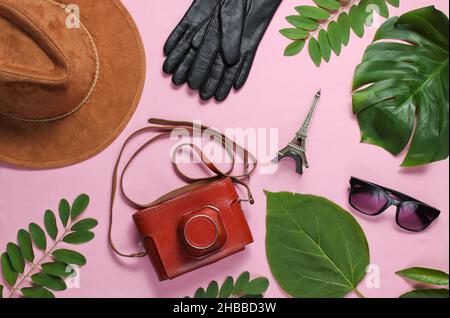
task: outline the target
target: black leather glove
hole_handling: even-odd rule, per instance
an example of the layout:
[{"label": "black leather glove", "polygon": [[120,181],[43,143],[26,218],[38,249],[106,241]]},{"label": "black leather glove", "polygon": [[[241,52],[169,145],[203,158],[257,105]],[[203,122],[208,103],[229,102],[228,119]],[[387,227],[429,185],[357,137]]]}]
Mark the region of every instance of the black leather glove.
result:
[{"label": "black leather glove", "polygon": [[[259,45],[272,19],[282,0],[250,0],[252,3],[247,14],[245,22],[241,48],[241,59],[237,64],[231,65],[224,60],[222,56],[216,54],[214,63],[210,66],[206,77],[202,80],[200,76],[204,75],[203,70],[199,64],[199,59],[192,67],[188,80],[190,86],[196,88],[201,81],[201,88],[200,97],[204,100],[214,97],[219,101],[225,100],[229,94],[233,86],[237,90],[243,87],[248,78]],[[203,49],[207,48],[204,44],[199,50],[198,56],[202,56]],[[212,43],[206,40],[205,43]]]},{"label": "black leather glove", "polygon": [[202,38],[211,27],[211,22],[217,19],[218,25],[214,26],[218,28],[218,32],[216,40],[221,53],[225,61],[232,65],[238,62],[240,58],[240,50],[246,6],[246,0],[194,0],[189,10],[171,34],[165,44],[164,51],[167,57],[163,67],[164,72],[169,74],[173,73],[179,64],[185,59],[193,61],[195,55],[191,47],[195,35],[197,42],[202,42]]}]

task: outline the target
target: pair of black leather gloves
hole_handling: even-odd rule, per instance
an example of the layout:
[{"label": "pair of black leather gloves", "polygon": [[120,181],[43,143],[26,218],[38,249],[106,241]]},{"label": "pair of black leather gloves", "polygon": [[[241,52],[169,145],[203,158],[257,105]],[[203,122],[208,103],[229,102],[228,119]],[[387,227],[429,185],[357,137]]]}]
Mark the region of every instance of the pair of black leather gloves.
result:
[{"label": "pair of black leather gloves", "polygon": [[248,77],[259,45],[272,19],[282,0],[194,0],[193,4],[169,37],[163,49],[167,57],[163,67],[164,72],[173,75],[172,80],[174,84],[178,86],[187,82],[191,89],[200,91],[201,99],[208,100],[214,97],[218,101],[224,101],[233,87],[237,90],[243,87]]}]

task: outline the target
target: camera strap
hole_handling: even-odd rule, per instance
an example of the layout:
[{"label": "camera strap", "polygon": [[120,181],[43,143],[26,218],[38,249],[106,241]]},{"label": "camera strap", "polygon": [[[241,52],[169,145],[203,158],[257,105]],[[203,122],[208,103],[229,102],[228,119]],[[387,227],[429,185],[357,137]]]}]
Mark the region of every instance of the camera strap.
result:
[{"label": "camera strap", "polygon": [[[247,182],[255,171],[257,166],[257,158],[246,149],[218,131],[203,125],[200,125],[185,121],[173,121],[152,118],[148,120],[149,126],[137,130],[126,139],[119,153],[119,155],[114,167],[114,171],[112,177],[112,186],[110,206],[110,220],[108,237],[110,246],[114,252],[120,256],[129,258],[146,256],[146,253],[142,246],[139,252],[131,254],[122,253],[116,247],[112,238],[114,215],[114,206],[117,190],[119,188],[124,198],[132,207],[140,210],[145,209],[160,203],[160,199],[147,204],[139,203],[129,197],[124,187],[124,176],[131,164],[141,152],[157,141],[164,138],[170,137],[173,131],[177,129],[183,129],[193,136],[195,132],[200,132],[216,138],[221,141],[221,146],[230,154],[231,160],[230,168],[226,171],[221,170],[204,154],[200,148],[193,143],[187,143],[178,145],[173,152],[172,164],[177,175],[183,180],[189,183],[214,181],[226,177],[230,178],[235,183],[243,186],[247,189],[248,195],[248,202],[254,205],[254,199]],[[187,147],[194,152],[200,157],[201,161],[214,175],[209,177],[199,178],[190,177],[181,170],[175,158],[178,150]],[[129,143],[137,137],[145,133],[158,132],[159,134],[150,138],[139,147],[131,156],[125,164],[119,176],[119,169],[122,157]],[[240,175],[232,175],[236,165],[236,156],[241,153],[243,158],[244,173]]]}]

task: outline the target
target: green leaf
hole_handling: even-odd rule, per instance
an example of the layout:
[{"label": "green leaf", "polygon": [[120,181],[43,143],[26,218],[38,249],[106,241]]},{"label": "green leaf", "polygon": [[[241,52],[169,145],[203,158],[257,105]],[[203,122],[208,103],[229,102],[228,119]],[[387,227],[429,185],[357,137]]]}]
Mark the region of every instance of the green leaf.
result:
[{"label": "green leaf", "polygon": [[54,291],[62,291],[67,289],[67,287],[64,281],[59,277],[49,275],[45,273],[41,272],[42,273],[38,273],[31,276],[31,279],[34,284],[42,286]]},{"label": "green leaf", "polygon": [[289,23],[298,28],[300,28],[309,31],[313,31],[319,28],[320,24],[316,21],[315,20],[298,15],[292,15],[287,17],[286,18],[286,19]]},{"label": "green leaf", "polygon": [[302,29],[296,28],[288,28],[280,30],[280,33],[289,39],[294,40],[300,40],[309,37],[309,32]]},{"label": "green leaf", "polygon": [[94,228],[98,225],[98,221],[94,219],[90,218],[89,218],[82,220],[73,225],[71,228],[72,231],[83,231],[90,230]]},{"label": "green leaf", "polygon": [[267,193],[267,212],[266,251],[270,267],[275,278],[283,290],[293,297],[312,298],[333,298],[342,297],[356,289],[366,274],[366,269],[370,262],[369,249],[365,234],[353,216],[331,201],[320,197],[283,192],[281,193]]},{"label": "green leaf", "polygon": [[73,274],[73,270],[68,270],[70,269],[69,265],[59,262],[51,262],[47,263],[41,265],[42,268],[44,272],[50,275],[54,276],[67,277],[72,274]]},{"label": "green leaf", "polygon": [[354,5],[353,5],[350,10],[349,15],[349,19],[351,28],[357,36],[362,38],[364,36],[365,26],[365,16],[364,11],[361,10],[358,6]]},{"label": "green leaf", "polygon": [[399,18],[392,18],[385,22],[376,33],[374,43],[367,48],[362,62],[356,69],[353,84],[353,111],[358,119],[362,136],[362,141],[382,147],[394,155],[398,155],[410,145],[407,155],[402,165],[406,167],[416,166],[447,159],[449,152],[449,53],[448,49],[449,21],[447,16],[433,7],[427,7],[407,13]]},{"label": "green leaf", "polygon": [[202,288],[198,288],[196,292],[195,293],[194,298],[206,298],[206,293],[204,289]]},{"label": "green leaf", "polygon": [[55,298],[54,294],[45,288],[41,287],[31,287],[27,288],[22,288],[21,291],[24,296],[24,297],[29,298]]},{"label": "green leaf", "polygon": [[71,244],[82,244],[91,241],[95,236],[94,232],[88,231],[76,231],[78,232],[74,232],[67,235],[63,238],[63,242]]},{"label": "green leaf", "polygon": [[45,251],[45,250],[47,246],[46,237],[45,233],[41,227],[35,223],[31,223],[29,226],[29,232],[36,247],[41,250]]},{"label": "green leaf", "polygon": [[393,6],[398,8],[400,5],[400,0],[387,0],[388,3]]},{"label": "green leaf", "polygon": [[316,66],[318,67],[321,65],[322,57],[321,50],[318,42],[315,38],[311,38],[309,42],[309,48],[308,46],[309,54],[310,56]]},{"label": "green leaf", "polygon": [[293,56],[299,54],[303,49],[306,43],[306,41],[304,40],[298,40],[291,43],[291,44],[286,47],[284,54],[286,56]]},{"label": "green leaf", "polygon": [[54,240],[56,240],[58,233],[58,229],[57,227],[55,214],[51,210],[47,210],[44,215],[44,224],[47,232],[50,237]]},{"label": "green leaf", "polygon": [[335,11],[341,8],[341,4],[338,1],[334,0],[313,0],[318,6],[328,10],[331,11]]},{"label": "green leaf", "polygon": [[25,261],[21,252],[20,247],[13,243],[8,243],[7,246],[7,253],[12,266],[15,271],[19,273],[23,273],[25,268]]},{"label": "green leaf", "polygon": [[331,48],[328,36],[328,33],[324,30],[322,29],[319,33],[318,37],[318,41],[322,57],[327,62],[329,62],[331,55]]},{"label": "green leaf", "polygon": [[340,55],[342,46],[341,40],[341,36],[339,27],[337,23],[333,21],[329,24],[328,29],[328,35],[331,47],[334,53],[338,56]]},{"label": "green leaf", "polygon": [[70,218],[70,205],[66,199],[62,199],[59,204],[59,216],[61,221],[65,228],[67,226],[69,218]]},{"label": "green leaf", "polygon": [[14,286],[16,282],[18,277],[18,273],[14,270],[8,255],[7,253],[3,253],[1,257],[1,259],[2,271],[5,282],[10,286]]},{"label": "green leaf", "polygon": [[351,30],[350,24],[349,17],[346,12],[342,12],[339,16],[337,21],[340,32],[341,37],[341,41],[344,46],[347,46],[349,42],[350,38],[350,28]]},{"label": "green leaf", "polygon": [[399,297],[402,298],[418,298],[422,299],[427,298],[449,298],[449,290],[447,289],[423,289],[419,290],[414,290]]},{"label": "green leaf", "polygon": [[241,293],[243,293],[242,292],[249,282],[250,280],[250,275],[248,271],[246,271],[240,275],[236,281],[233,292],[233,295],[237,295]]},{"label": "green leaf", "polygon": [[303,5],[301,6],[297,6],[295,9],[303,16],[311,19],[318,20],[325,20],[329,19],[330,15],[330,13],[324,9],[312,6],[309,6]]},{"label": "green leaf", "polygon": [[81,254],[77,252],[71,250],[65,249],[58,249],[60,250],[55,250],[52,254],[53,258],[57,261],[62,262],[68,264],[83,266],[87,263],[86,258]]},{"label": "green leaf", "polygon": [[207,289],[202,288],[198,288],[193,298],[229,298],[232,296],[238,297],[253,298],[263,298],[262,292],[263,293],[267,290],[269,283],[268,278],[258,278],[250,281],[250,276],[249,272],[243,272],[238,278],[235,285],[233,278],[230,276],[227,277],[219,290],[219,286],[216,281],[213,281],[209,284]]},{"label": "green leaf", "polygon": [[228,276],[224,282],[219,292],[218,298],[228,298],[232,295],[234,287],[234,281],[232,277],[230,276]]},{"label": "green leaf", "polygon": [[30,234],[26,231],[22,229],[18,231],[18,236],[17,238],[19,246],[21,250],[22,254],[27,261],[31,263],[34,261],[34,253],[32,245],[32,242]]},{"label": "green leaf", "polygon": [[1,284],[0,286],[0,299],[3,298],[3,290],[4,288]]},{"label": "green leaf", "polygon": [[396,274],[403,277],[416,281],[428,284],[435,285],[449,285],[449,274],[438,270],[418,267],[410,268],[397,272]]},{"label": "green leaf", "polygon": [[205,298],[217,298],[219,290],[218,284],[216,281],[212,281],[208,286],[208,287],[205,294]]},{"label": "green leaf", "polygon": [[253,280],[249,282],[245,288],[244,287],[243,292],[247,295],[258,295],[262,294],[266,292],[269,286],[269,280],[266,278],[261,277]]},{"label": "green leaf", "polygon": [[82,194],[76,198],[72,206],[71,213],[71,219],[73,220],[75,219],[82,213],[87,209],[90,200],[88,195],[86,194]]}]

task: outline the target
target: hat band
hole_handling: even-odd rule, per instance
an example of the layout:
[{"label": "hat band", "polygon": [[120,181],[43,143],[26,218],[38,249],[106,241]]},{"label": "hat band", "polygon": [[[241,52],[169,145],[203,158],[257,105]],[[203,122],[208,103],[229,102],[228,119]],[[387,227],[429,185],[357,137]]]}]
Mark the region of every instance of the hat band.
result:
[{"label": "hat band", "polygon": [[[76,19],[82,29],[87,35],[95,56],[96,67],[95,76],[89,91],[80,103],[70,111],[66,113],[52,118],[34,119],[25,118],[9,113],[5,113],[0,110],[0,115],[1,115],[17,120],[28,122],[37,123],[41,123],[50,122],[66,118],[79,110],[89,99],[93,93],[97,84],[99,78],[100,72],[100,60],[98,50],[93,37],[89,31],[80,20],[77,16],[73,17]],[[53,0],[45,0],[59,7],[64,10],[68,7],[66,5]]]}]

